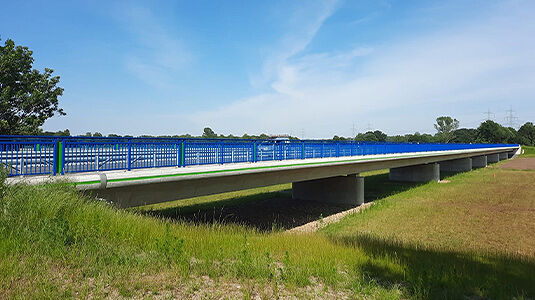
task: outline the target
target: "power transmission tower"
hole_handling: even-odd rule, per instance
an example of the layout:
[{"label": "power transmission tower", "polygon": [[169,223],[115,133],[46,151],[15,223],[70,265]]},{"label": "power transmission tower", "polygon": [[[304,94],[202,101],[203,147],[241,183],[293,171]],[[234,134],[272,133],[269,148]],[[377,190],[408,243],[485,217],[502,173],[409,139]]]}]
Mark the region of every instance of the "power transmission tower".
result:
[{"label": "power transmission tower", "polygon": [[[483,114],[486,114],[487,116],[488,117],[484,120],[490,121],[488,120],[493,120],[494,116],[495,116],[494,113],[491,112],[489,108],[488,111]],[[492,114],[492,118],[491,116]]]},{"label": "power transmission tower", "polygon": [[371,131],[372,129],[372,124],[368,122],[367,125],[367,131]]},{"label": "power transmission tower", "polygon": [[352,125],[352,137],[353,139],[356,135],[356,129],[355,122],[353,122]]},{"label": "power transmission tower", "polygon": [[505,118],[506,123],[509,127],[513,127],[514,128],[516,124],[516,120],[518,119],[515,115],[514,117],[514,112],[512,109],[512,105],[509,110],[505,111],[507,112],[507,114]]}]

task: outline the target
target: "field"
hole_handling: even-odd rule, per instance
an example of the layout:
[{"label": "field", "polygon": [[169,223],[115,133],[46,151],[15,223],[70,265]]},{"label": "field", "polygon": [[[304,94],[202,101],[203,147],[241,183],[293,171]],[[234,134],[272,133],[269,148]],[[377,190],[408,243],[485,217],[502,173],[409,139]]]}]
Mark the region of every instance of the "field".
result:
[{"label": "field", "polygon": [[524,149],[524,155],[523,153],[522,157],[535,157],[535,146],[522,146],[523,151]]},{"label": "field", "polygon": [[[309,210],[303,208],[305,203],[291,204],[284,210],[272,208],[292,200],[287,185],[264,188],[163,204],[132,210],[117,210],[103,203],[88,199],[67,186],[24,186],[2,187],[0,210],[0,298],[69,298],[73,297],[146,298],[196,297],[201,298],[282,298],[294,296],[301,298],[365,298],[388,299],[485,298],[502,299],[535,297],[535,171],[499,169],[499,165],[461,174],[447,174],[447,182],[418,185],[390,183],[386,171],[366,173],[366,198],[376,202],[371,208],[358,214],[350,215],[316,233],[291,235],[282,230],[345,209],[341,207],[327,208],[321,204],[313,204]],[[245,209],[249,217],[234,216]]]}]

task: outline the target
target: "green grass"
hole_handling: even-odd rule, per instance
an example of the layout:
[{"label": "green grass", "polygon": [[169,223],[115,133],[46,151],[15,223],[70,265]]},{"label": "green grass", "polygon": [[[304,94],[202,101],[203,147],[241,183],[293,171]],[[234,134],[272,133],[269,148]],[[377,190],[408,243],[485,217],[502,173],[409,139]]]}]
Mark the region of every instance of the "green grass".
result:
[{"label": "green grass", "polygon": [[535,147],[533,146],[522,146],[523,151],[524,149],[524,154],[520,155],[523,157],[535,157]]},{"label": "green grass", "polygon": [[[488,297],[493,298],[534,297],[535,262],[531,234],[535,218],[521,213],[534,208],[532,193],[535,173],[488,168],[450,177],[451,184],[402,185],[388,182],[385,172],[369,173],[366,182],[368,199],[378,199],[376,206],[362,214],[350,216],[318,233],[298,235],[281,232],[263,233],[251,228],[228,224],[192,224],[147,216],[133,210],[118,210],[104,203],[88,199],[68,186],[1,186],[0,219],[0,294],[7,298],[142,297],[162,296],[186,298],[206,291],[206,297],[246,297],[256,294],[266,298],[281,296],[336,298],[340,296],[383,299]],[[490,219],[464,224],[472,210],[487,203],[498,210],[479,209],[475,217],[506,212],[497,219],[506,224],[492,223]],[[194,199],[188,204],[207,205],[215,201],[228,201],[239,204],[240,192],[229,195]],[[280,186],[245,193],[253,198],[260,191],[266,197],[288,187]],[[467,208],[460,205],[463,199],[479,193]],[[153,205],[150,209],[170,209],[174,204]],[[519,202],[521,206],[499,204]],[[445,205],[449,203],[454,208],[449,211]]]}]

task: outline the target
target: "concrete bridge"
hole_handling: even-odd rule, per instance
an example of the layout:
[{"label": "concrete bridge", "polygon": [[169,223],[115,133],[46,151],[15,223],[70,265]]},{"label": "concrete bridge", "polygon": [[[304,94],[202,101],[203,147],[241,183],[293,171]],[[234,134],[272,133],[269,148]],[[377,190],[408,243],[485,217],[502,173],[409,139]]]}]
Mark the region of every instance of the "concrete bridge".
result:
[{"label": "concrete bridge", "polygon": [[440,180],[440,171],[462,172],[484,167],[488,164],[509,158],[520,152],[519,145],[505,145],[485,148],[416,152],[412,152],[301,159],[280,160],[204,165],[195,165],[183,167],[167,167],[131,170],[98,171],[54,176],[47,175],[9,178],[10,183],[25,181],[33,184],[37,184],[52,180],[67,180],[75,184],[77,189],[89,192],[98,197],[113,202],[119,207],[131,207],[207,195],[292,182],[292,195],[297,199],[359,205],[364,202],[364,179],[359,173],[373,170],[390,169],[390,181],[427,182]]}]

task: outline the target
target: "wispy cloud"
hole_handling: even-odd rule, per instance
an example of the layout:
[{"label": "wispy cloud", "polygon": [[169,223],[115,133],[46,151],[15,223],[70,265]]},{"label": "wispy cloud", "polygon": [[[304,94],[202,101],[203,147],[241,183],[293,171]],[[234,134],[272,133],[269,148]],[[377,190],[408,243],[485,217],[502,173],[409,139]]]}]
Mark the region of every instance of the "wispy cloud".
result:
[{"label": "wispy cloud", "polygon": [[306,48],[314,38],[323,24],[336,10],[339,4],[339,0],[319,0],[307,2],[307,5],[300,6],[294,11],[286,22],[289,28],[287,33],[283,35],[278,43],[267,52],[271,53],[267,56],[263,65],[261,75],[250,79],[252,83],[257,86],[270,83],[279,75],[283,75],[288,70],[284,70],[284,66],[289,59],[305,50]]},{"label": "wispy cloud", "polygon": [[[221,128],[236,134],[243,133],[245,127],[251,132],[296,132],[303,128],[310,133],[309,137],[326,137],[346,132],[351,121],[366,122],[374,120],[393,134],[423,129],[415,120],[428,120],[430,128],[436,114],[444,114],[444,104],[448,106],[448,113],[461,114],[471,107],[483,111],[488,103],[532,97],[535,93],[535,52],[531,51],[535,46],[535,41],[529,37],[535,36],[535,24],[528,11],[533,11],[534,5],[529,2],[522,2],[530,8],[507,3],[468,24],[455,26],[423,36],[415,37],[390,45],[359,48],[343,53],[322,53],[297,56],[305,49],[321,26],[334,10],[335,4],[329,5],[327,9],[317,13],[317,17],[302,30],[294,31],[282,39],[283,50],[266,60],[263,72],[275,91],[239,100],[215,110],[198,112],[188,117],[191,122],[200,126],[209,123],[217,129]],[[381,118],[381,111],[390,111],[387,118]],[[435,111],[439,107],[443,110]]]},{"label": "wispy cloud", "polygon": [[174,72],[181,71],[188,64],[192,61],[194,57],[191,52],[186,49],[185,42],[174,32],[165,27],[162,22],[157,19],[149,8],[136,5],[131,5],[123,9],[120,20],[131,34],[135,43],[132,48],[125,51],[125,64],[128,70],[132,72],[138,78],[151,85],[161,88],[171,86]]}]

